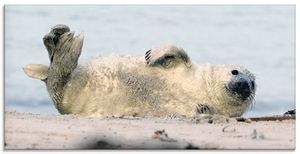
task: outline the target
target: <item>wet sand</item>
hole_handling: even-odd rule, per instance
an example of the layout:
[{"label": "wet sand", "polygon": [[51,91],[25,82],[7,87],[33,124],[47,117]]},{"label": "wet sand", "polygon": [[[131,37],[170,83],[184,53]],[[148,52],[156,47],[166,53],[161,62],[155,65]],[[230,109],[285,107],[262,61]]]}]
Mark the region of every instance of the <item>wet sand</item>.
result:
[{"label": "wet sand", "polygon": [[4,150],[13,149],[291,149],[295,149],[295,120],[248,122],[238,122],[234,119],[214,119],[213,121],[205,119],[196,119],[164,118],[140,118],[132,117],[98,118],[87,118],[70,115],[49,115],[13,112],[5,112],[5,127]]}]

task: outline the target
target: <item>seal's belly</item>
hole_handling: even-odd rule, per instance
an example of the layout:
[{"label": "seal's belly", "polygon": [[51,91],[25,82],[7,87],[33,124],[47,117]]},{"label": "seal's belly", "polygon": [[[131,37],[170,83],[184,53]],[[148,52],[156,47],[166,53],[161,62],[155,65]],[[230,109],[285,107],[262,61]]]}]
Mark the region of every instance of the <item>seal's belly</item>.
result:
[{"label": "seal's belly", "polygon": [[[119,116],[123,115],[152,116],[165,116],[173,114],[188,115],[194,114],[194,106],[192,102],[196,103],[197,102],[196,98],[191,96],[192,94],[185,91],[181,84],[168,77],[166,71],[158,68],[148,68],[137,61],[136,65],[125,65],[119,58],[117,63],[113,63],[106,64],[104,60],[101,60],[101,63],[92,63],[88,65],[80,67],[72,74],[73,76],[66,86],[65,90],[65,94],[63,102],[63,107],[64,113],[69,113],[90,116]],[[171,75],[178,76],[173,71]],[[177,72],[181,74],[180,71]]]}]

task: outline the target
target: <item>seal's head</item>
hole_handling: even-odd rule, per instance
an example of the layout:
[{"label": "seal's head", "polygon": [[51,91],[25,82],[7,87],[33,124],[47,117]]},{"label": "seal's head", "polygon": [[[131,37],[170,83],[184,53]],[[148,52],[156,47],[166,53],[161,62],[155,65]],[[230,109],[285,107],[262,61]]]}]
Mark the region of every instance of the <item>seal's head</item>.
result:
[{"label": "seal's head", "polygon": [[255,79],[253,75],[247,70],[246,69],[236,68],[238,69],[233,69],[229,72],[231,73],[231,78],[229,82],[225,84],[225,88],[228,94],[232,96],[234,98],[241,101],[242,102],[249,100],[252,100],[255,94],[256,87],[255,83]]},{"label": "seal's head", "polygon": [[247,109],[252,103],[254,98],[256,89],[256,85],[255,76],[251,72],[244,68],[238,65],[220,65],[213,67],[211,76],[211,80],[213,84],[208,84],[214,89],[210,89],[211,93],[212,91],[210,98],[214,98],[212,103],[216,109],[219,113],[231,116],[241,116]]}]

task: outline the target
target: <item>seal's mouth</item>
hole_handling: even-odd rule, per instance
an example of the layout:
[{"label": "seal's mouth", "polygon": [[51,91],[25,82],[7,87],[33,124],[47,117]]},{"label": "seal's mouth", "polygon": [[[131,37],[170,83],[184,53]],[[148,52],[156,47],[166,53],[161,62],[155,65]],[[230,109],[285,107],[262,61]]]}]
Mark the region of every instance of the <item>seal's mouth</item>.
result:
[{"label": "seal's mouth", "polygon": [[[250,82],[250,83],[246,80],[242,78],[236,81],[231,81],[226,87],[227,90],[233,95],[239,99],[243,101],[248,100],[246,99],[251,98],[253,91],[252,93],[252,89],[254,85],[254,82]],[[252,85],[250,84],[253,84],[253,86]]]}]

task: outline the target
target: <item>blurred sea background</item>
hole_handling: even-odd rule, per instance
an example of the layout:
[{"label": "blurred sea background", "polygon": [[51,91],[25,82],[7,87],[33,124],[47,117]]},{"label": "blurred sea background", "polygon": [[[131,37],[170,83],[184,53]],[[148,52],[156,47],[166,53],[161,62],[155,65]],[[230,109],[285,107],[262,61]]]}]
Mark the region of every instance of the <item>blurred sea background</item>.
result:
[{"label": "blurred sea background", "polygon": [[239,64],[244,66],[256,75],[257,89],[254,106],[243,116],[256,116],[282,114],[287,110],[295,108],[295,6],[291,5],[184,5],[85,5],[5,5],[5,13],[5,84],[5,110],[22,112],[59,114],[55,108],[47,92],[45,84],[41,81],[29,78],[23,72],[22,67],[28,64],[49,64],[48,54],[42,42],[43,36],[50,31],[50,28],[57,24],[67,24],[75,33],[84,32],[85,38],[81,60],[86,60],[93,57],[107,55],[114,53],[138,56],[143,56],[148,49],[166,43],[173,43],[184,48],[194,63],[227,64]]}]

